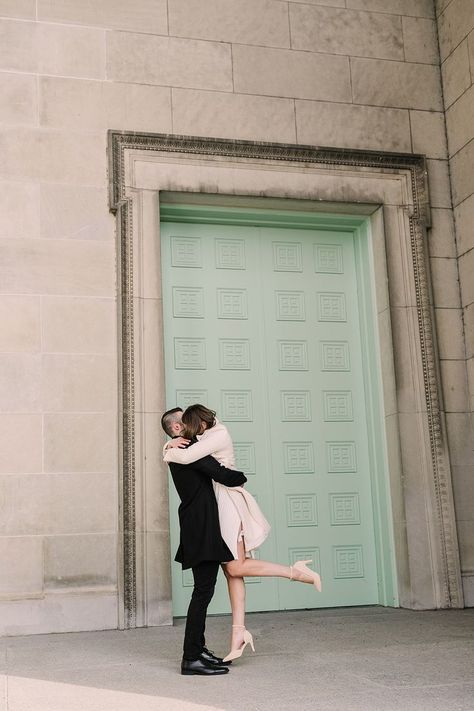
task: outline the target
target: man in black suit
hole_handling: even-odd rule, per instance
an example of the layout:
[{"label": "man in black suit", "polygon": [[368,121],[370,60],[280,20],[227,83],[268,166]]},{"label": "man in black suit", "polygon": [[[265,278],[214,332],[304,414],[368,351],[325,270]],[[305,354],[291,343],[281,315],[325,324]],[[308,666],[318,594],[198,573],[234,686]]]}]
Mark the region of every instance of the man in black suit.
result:
[{"label": "man in black suit", "polygon": [[[184,640],[181,673],[187,675],[193,674],[206,675],[224,674],[229,671],[228,666],[205,647],[205,623],[208,606],[213,596],[220,563],[234,559],[232,554],[222,538],[220,529],[217,504],[212,484],[213,479],[227,486],[240,486],[248,480],[242,472],[228,469],[219,464],[212,456],[207,456],[197,461],[187,465],[169,462],[169,466],[174,483],[181,501],[178,511],[180,526],[180,544],[174,560],[181,563],[183,569],[193,568],[194,587],[187,615]],[[161,422],[164,431],[171,437],[179,436],[184,428],[181,422],[182,408],[175,408],[164,413]]]}]

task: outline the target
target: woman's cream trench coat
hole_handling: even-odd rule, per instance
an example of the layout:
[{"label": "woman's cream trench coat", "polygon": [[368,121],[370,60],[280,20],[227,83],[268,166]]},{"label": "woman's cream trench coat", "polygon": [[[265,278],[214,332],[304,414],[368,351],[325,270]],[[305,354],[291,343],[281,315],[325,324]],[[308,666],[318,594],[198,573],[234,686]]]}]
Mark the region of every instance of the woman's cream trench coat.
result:
[{"label": "woman's cream trench coat", "polygon": [[[213,484],[218,506],[221,534],[235,559],[238,558],[237,546],[238,540],[243,539],[246,556],[251,555],[252,551],[259,547],[267,537],[270,530],[270,526],[253,496],[242,487],[236,487],[230,488],[214,481]],[[174,462],[182,464],[189,464],[201,458],[210,454],[221,464],[230,469],[235,469],[235,458],[232,440],[226,427],[216,419],[216,424],[198,437],[198,441],[185,449],[177,448],[164,448],[164,460],[168,462]]]}]

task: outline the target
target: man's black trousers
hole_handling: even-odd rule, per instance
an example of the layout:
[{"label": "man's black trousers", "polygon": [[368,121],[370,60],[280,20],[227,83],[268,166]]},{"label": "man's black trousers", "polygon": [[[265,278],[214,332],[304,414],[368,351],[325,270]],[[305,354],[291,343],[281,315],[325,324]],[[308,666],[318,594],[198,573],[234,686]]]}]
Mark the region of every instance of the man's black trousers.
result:
[{"label": "man's black trousers", "polygon": [[207,610],[209,604],[213,596],[220,563],[216,561],[205,561],[192,568],[194,580],[194,587],[190,603],[188,608],[185,631],[183,651],[183,658],[190,661],[197,660],[201,654],[205,643],[205,625]]}]

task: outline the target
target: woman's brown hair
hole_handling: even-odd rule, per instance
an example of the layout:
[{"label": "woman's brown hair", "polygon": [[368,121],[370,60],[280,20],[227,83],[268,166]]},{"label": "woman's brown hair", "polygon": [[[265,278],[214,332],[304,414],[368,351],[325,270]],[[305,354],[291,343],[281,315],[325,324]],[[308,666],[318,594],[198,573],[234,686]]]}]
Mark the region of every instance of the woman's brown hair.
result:
[{"label": "woman's brown hair", "polygon": [[188,439],[192,439],[201,433],[202,423],[204,421],[206,425],[206,430],[214,426],[216,422],[216,412],[211,410],[200,404],[195,404],[188,407],[184,412],[182,416],[182,424],[186,427],[181,435]]}]

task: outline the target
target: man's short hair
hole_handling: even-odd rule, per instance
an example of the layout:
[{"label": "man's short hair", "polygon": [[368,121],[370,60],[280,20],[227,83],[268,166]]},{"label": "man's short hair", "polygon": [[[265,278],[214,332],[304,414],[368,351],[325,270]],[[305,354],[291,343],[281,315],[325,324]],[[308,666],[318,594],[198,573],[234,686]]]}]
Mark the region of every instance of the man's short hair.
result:
[{"label": "man's short hair", "polygon": [[176,407],[167,411],[162,415],[161,422],[162,427],[168,436],[173,436],[173,432],[171,428],[172,424],[181,420],[177,416],[178,411],[179,412],[183,413],[183,409],[180,407]]}]

